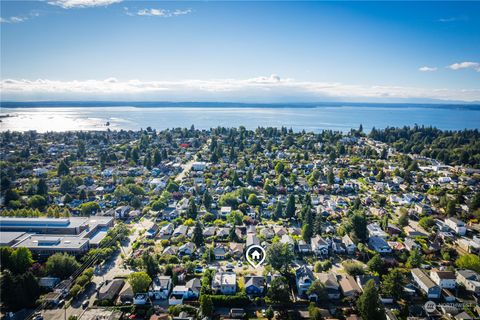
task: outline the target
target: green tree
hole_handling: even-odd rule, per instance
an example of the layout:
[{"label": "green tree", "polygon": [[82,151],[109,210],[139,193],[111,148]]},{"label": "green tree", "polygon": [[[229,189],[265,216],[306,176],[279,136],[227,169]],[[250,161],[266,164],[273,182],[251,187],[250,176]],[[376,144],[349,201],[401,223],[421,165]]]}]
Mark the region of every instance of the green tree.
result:
[{"label": "green tree", "polygon": [[203,201],[202,201],[206,209],[206,210],[210,210],[213,200],[213,199],[208,190],[206,190],[203,195]]},{"label": "green tree", "polygon": [[44,196],[48,195],[48,186],[45,179],[42,178],[38,180],[37,185],[37,194],[40,195]]},{"label": "green tree", "polygon": [[402,272],[397,268],[393,268],[395,269],[390,270],[387,274],[383,276],[383,280],[381,286],[381,291],[389,297],[391,297],[397,300],[401,299],[403,296],[404,289],[405,277]]},{"label": "green tree", "polygon": [[410,255],[407,260],[406,265],[409,268],[414,268],[418,267],[422,264],[423,260],[422,254],[421,253],[419,249],[415,249],[410,252]]},{"label": "green tree", "polygon": [[261,205],[261,202],[256,195],[257,194],[251,193],[253,194],[250,194],[248,198],[247,203],[254,206],[258,206]]},{"label": "green tree", "polygon": [[429,229],[435,225],[434,219],[430,216],[425,216],[419,220],[419,225],[426,230],[431,230]]},{"label": "green tree", "polygon": [[357,301],[357,308],[360,314],[363,319],[374,320],[385,320],[386,318],[385,313],[379,299],[378,291],[374,281],[370,279],[365,286],[363,292],[360,296]]},{"label": "green tree", "polygon": [[268,264],[269,264],[276,270],[283,274],[287,274],[290,266],[294,258],[294,254],[291,248],[288,244],[284,244],[279,242],[275,242],[267,250],[266,259]]},{"label": "green tree", "polygon": [[296,206],[295,203],[295,198],[294,194],[290,194],[290,195],[287,202],[286,211],[286,218],[291,219],[289,218],[293,218],[295,215]]},{"label": "green tree", "polygon": [[76,260],[74,257],[67,254],[56,253],[48,258],[45,264],[47,274],[51,276],[60,277],[58,278],[64,279],[68,278],[74,271],[80,268],[80,264]]},{"label": "green tree", "polygon": [[384,264],[383,260],[380,256],[379,254],[375,254],[368,262],[367,265],[370,271],[376,273],[380,274],[382,273],[384,268]]},{"label": "green tree", "polygon": [[[19,247],[12,252],[9,258],[9,263],[11,270],[14,274],[22,274],[26,272],[32,265],[34,261],[32,257],[32,255],[29,249],[24,247]],[[3,260],[2,263],[3,265]]]},{"label": "green tree", "polygon": [[273,303],[285,305],[290,303],[290,292],[288,284],[287,279],[283,277],[275,277],[271,282],[270,287],[267,293],[268,302]]},{"label": "green tree", "polygon": [[274,312],[272,308],[270,307],[268,307],[265,312],[265,316],[268,320],[272,320],[274,316]]},{"label": "green tree", "polygon": [[480,273],[480,258],[478,255],[472,254],[467,254],[460,256],[455,262],[458,267],[461,268],[472,270],[478,273]]},{"label": "green tree", "polygon": [[36,209],[43,210],[47,204],[47,200],[42,196],[37,194],[38,195],[33,195],[33,196],[29,198],[28,202],[29,206],[33,209]]},{"label": "green tree", "polygon": [[85,216],[94,215],[101,210],[101,209],[98,203],[94,202],[87,202],[80,205],[80,212],[82,216]]},{"label": "green tree", "polygon": [[195,200],[192,196],[189,201],[189,205],[187,211],[187,218],[193,219],[196,220],[198,211],[197,208],[195,201]]},{"label": "green tree", "polygon": [[128,278],[128,281],[131,286],[134,293],[142,293],[146,292],[152,280],[149,275],[145,272],[134,272],[133,274],[132,272]]},{"label": "green tree", "polygon": [[335,180],[335,176],[334,175],[333,170],[334,169],[330,168],[327,174],[327,182],[329,185],[333,185]]},{"label": "green tree", "polygon": [[214,312],[214,306],[211,297],[208,295],[201,295],[199,300],[200,306],[200,310],[202,315],[208,317],[212,317]]},{"label": "green tree", "polygon": [[456,204],[454,200],[449,200],[451,201],[448,201],[445,211],[445,212],[447,216],[454,216],[456,212]]},{"label": "green tree", "polygon": [[278,219],[282,218],[283,214],[283,207],[281,202],[279,200],[276,204],[275,209],[273,214],[273,218],[274,220],[278,220]]},{"label": "green tree", "polygon": [[362,242],[366,241],[367,237],[367,223],[366,219],[364,215],[359,213],[356,213],[351,216],[350,221],[350,226],[352,230],[352,236],[357,240]]},{"label": "green tree", "polygon": [[204,240],[202,227],[199,221],[197,221],[194,228],[193,233],[192,240],[195,244],[197,248],[199,248],[204,245]]},{"label": "green tree", "polygon": [[323,301],[328,299],[328,296],[327,291],[325,285],[321,281],[317,279],[311,285],[308,289],[306,293],[310,296],[311,295],[316,295],[317,297],[317,301]]},{"label": "green tree", "polygon": [[57,173],[58,176],[64,176],[69,174],[70,170],[68,166],[64,160],[61,160],[58,166]]},{"label": "green tree", "polygon": [[409,211],[405,210],[400,214],[400,217],[398,219],[398,224],[400,227],[404,227],[408,225],[409,219],[408,212]]}]

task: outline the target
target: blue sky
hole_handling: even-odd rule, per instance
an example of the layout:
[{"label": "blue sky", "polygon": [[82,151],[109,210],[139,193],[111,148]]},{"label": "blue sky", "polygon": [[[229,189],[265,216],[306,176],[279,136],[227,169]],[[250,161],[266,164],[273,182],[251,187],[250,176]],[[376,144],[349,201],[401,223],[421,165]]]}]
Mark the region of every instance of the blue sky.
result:
[{"label": "blue sky", "polygon": [[241,2],[228,1],[188,2],[97,0],[52,0],[48,1],[1,1],[1,87],[3,100],[76,100],[83,99],[207,101],[322,101],[337,100],[360,101],[424,101],[435,100],[480,101],[480,3],[476,2]]}]

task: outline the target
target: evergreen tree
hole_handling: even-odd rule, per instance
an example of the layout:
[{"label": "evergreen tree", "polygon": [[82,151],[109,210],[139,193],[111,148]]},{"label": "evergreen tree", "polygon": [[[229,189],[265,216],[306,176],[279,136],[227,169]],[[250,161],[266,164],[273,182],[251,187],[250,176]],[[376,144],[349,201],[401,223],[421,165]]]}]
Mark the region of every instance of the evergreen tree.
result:
[{"label": "evergreen tree", "polygon": [[208,193],[208,189],[204,191],[203,198],[202,200],[205,207],[207,211],[210,210],[213,199],[209,192]]},{"label": "evergreen tree", "polygon": [[189,206],[187,210],[187,218],[191,219],[196,220],[197,214],[197,207],[195,203],[195,201],[193,197],[191,197],[189,201]]},{"label": "evergreen tree", "polygon": [[384,294],[397,300],[401,299],[403,297],[405,277],[402,272],[397,268],[393,268],[395,269],[389,271],[384,277],[383,275],[383,280],[381,285],[381,289]]},{"label": "evergreen tree", "polygon": [[290,195],[287,202],[286,213],[286,218],[288,218],[289,219],[294,217],[295,213],[295,196],[292,194],[290,194]]},{"label": "evergreen tree", "polygon": [[37,189],[36,191],[38,195],[40,195],[44,196],[48,195],[48,186],[45,180],[45,179],[42,178],[38,180],[37,185]]},{"label": "evergreen tree", "polygon": [[194,244],[195,242],[196,247],[199,248],[204,245],[204,243],[203,230],[201,225],[200,222],[197,221],[194,228],[193,233],[192,240]]},{"label": "evergreen tree", "polygon": [[374,280],[369,280],[365,286],[362,295],[358,298],[357,303],[357,308],[362,318],[362,319],[375,320],[384,320],[386,319],[384,310],[379,300],[378,290],[377,289]]},{"label": "evergreen tree", "polygon": [[70,171],[68,166],[64,160],[61,160],[58,167],[57,171],[57,175],[59,176],[63,176],[68,175]]}]

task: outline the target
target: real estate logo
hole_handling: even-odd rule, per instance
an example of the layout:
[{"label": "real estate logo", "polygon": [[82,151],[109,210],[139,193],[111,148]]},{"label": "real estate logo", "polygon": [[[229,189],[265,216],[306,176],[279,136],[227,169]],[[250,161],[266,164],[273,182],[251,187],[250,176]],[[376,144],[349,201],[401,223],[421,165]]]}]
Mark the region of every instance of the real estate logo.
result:
[{"label": "real estate logo", "polygon": [[245,256],[246,256],[246,260],[255,268],[259,267],[264,261],[266,256],[265,250],[261,246],[257,245],[253,245],[247,248]]},{"label": "real estate logo", "polygon": [[436,311],[436,303],[432,301],[427,301],[424,306],[425,311],[428,313],[432,313],[432,312]]}]

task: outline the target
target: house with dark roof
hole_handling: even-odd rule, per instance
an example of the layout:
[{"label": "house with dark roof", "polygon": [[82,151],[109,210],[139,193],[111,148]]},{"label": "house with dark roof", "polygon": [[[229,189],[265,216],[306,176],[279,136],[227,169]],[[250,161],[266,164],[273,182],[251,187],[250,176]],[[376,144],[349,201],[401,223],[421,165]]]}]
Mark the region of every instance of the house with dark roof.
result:
[{"label": "house with dark roof", "polygon": [[244,279],[246,293],[249,295],[260,295],[264,294],[265,290],[265,278],[262,276],[245,276]]},{"label": "house with dark roof", "polygon": [[315,279],[315,277],[312,271],[307,265],[304,265],[295,270],[296,281],[297,291],[299,296],[305,296],[307,291],[308,290]]}]

